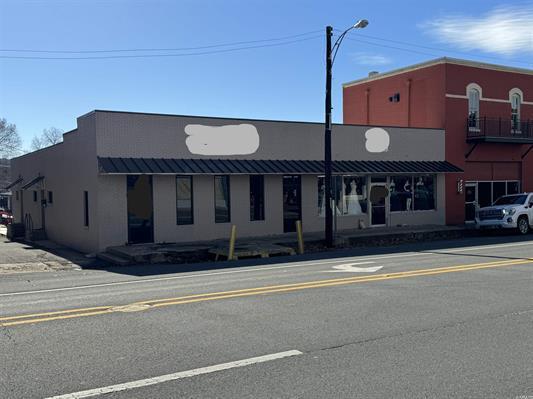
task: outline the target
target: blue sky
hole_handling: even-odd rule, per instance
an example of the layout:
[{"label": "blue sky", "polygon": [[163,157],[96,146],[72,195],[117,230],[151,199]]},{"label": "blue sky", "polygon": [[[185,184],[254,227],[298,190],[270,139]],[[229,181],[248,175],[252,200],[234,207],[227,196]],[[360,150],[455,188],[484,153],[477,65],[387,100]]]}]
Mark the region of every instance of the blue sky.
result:
[{"label": "blue sky", "polygon": [[[0,0],[0,116],[16,124],[27,149],[33,136],[52,125],[67,131],[76,127],[76,117],[95,109],[291,120],[323,121],[324,105],[324,27],[329,24],[342,31],[358,19],[365,18],[371,22],[364,30],[354,31],[343,44],[334,66],[333,94],[334,122],[342,121],[341,83],[366,76],[371,70],[384,71],[442,56],[470,59],[529,68],[533,66],[533,2],[505,2],[488,0],[404,1],[387,1],[187,0]],[[17,52],[4,50],[75,51],[195,47],[285,37],[303,33],[307,34],[291,39],[199,50],[195,52],[268,44],[277,44],[304,39],[295,43],[205,55],[141,58],[62,60],[1,58],[6,57],[73,57],[156,54],[183,54],[195,51],[123,52],[115,53],[61,53]],[[405,43],[432,48],[414,47]]]}]

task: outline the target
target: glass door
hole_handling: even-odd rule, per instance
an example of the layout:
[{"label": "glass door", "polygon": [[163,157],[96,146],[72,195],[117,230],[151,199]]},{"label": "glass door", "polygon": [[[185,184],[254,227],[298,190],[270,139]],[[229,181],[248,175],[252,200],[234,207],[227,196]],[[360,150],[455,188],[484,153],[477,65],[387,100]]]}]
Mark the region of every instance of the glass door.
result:
[{"label": "glass door", "polygon": [[292,232],[296,231],[296,221],[301,219],[301,176],[297,175],[290,176],[283,176],[283,212],[284,232]]},{"label": "glass door", "polygon": [[465,222],[475,222],[475,216],[477,203],[477,183],[465,183]]},{"label": "glass door", "polygon": [[386,202],[388,191],[386,183],[371,183],[370,188],[370,226],[385,226],[387,221]]}]

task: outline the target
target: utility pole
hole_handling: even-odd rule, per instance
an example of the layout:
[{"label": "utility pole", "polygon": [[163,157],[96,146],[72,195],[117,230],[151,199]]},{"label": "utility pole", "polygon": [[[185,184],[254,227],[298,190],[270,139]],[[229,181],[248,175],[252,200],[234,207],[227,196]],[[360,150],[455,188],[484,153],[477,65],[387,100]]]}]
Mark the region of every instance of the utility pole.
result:
[{"label": "utility pole", "polygon": [[333,223],[332,200],[332,137],[331,139],[332,132],[331,113],[332,109],[331,104],[332,68],[337,52],[346,34],[353,29],[361,29],[366,27],[369,23],[366,19],[362,19],[344,31],[337,39],[332,48],[333,27],[329,26],[326,27],[326,88],[325,111],[325,130],[324,153],[324,164],[325,212],[325,236],[326,246],[329,248],[333,247]]},{"label": "utility pole", "polygon": [[331,182],[332,184],[332,152],[331,135],[332,131],[331,116],[331,96],[332,74],[332,57],[331,44],[333,27],[327,25],[326,30],[326,88],[325,111],[325,130],[324,153],[324,175],[325,197],[325,237],[326,247],[330,248],[333,247],[333,238],[332,201]]}]

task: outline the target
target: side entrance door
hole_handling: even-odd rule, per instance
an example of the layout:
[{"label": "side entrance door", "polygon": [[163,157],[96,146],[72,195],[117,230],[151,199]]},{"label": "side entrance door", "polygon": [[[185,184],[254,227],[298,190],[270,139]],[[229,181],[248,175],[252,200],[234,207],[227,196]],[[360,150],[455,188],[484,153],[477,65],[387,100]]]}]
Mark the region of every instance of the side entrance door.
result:
[{"label": "side entrance door", "polygon": [[465,222],[475,222],[475,216],[477,201],[477,183],[465,183]]},{"label": "side entrance door", "polygon": [[144,175],[127,175],[127,203],[128,225],[128,243],[149,243],[154,241],[153,220],[153,205],[152,182],[152,176]]}]

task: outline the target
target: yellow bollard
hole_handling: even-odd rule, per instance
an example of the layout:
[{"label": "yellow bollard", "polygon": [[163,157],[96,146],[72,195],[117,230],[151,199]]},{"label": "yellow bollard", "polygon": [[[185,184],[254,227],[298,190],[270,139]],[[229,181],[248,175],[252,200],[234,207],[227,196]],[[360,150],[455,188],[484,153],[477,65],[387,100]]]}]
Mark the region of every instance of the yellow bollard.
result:
[{"label": "yellow bollard", "polygon": [[300,220],[297,220],[296,222],[296,226],[298,241],[298,246],[299,254],[304,254],[304,244],[303,237],[302,224]]},{"label": "yellow bollard", "polygon": [[234,252],[236,236],[236,225],[232,225],[230,236],[229,251],[228,256],[228,260],[233,260],[234,256]]}]

